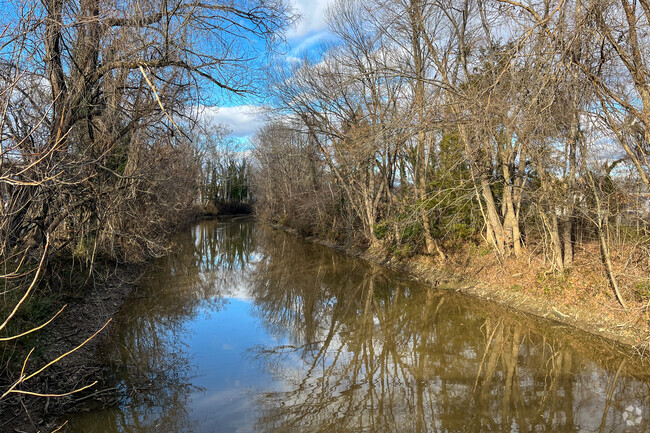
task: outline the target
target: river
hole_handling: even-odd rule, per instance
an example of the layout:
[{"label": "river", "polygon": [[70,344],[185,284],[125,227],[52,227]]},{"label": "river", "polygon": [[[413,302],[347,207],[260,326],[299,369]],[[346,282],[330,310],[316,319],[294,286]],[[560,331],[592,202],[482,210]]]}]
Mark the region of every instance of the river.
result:
[{"label": "river", "polygon": [[174,254],[159,260],[120,311],[109,337],[97,355],[107,368],[119,401],[107,407],[92,403],[85,411],[69,417],[65,433],[118,432],[283,432],[643,432],[650,431],[650,367],[612,343],[544,320],[534,318],[446,290],[432,290],[399,274],[269,228],[248,218],[202,222],[177,238]]}]

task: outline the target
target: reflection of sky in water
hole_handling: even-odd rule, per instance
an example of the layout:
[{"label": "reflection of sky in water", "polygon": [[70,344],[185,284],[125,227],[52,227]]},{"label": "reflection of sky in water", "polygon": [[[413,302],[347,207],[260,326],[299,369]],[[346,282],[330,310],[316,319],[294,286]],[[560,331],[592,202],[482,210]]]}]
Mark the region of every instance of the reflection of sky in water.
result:
[{"label": "reflection of sky in water", "polygon": [[209,313],[187,325],[192,335],[187,342],[200,374],[195,380],[206,390],[193,392],[190,397],[191,417],[200,421],[202,432],[249,432],[253,430],[255,405],[251,398],[251,393],[267,390],[273,382],[269,376],[260,374],[261,364],[251,357],[249,349],[261,345],[283,344],[266,333],[264,329],[250,313],[251,303],[237,299],[228,299],[223,309],[218,312]]}]

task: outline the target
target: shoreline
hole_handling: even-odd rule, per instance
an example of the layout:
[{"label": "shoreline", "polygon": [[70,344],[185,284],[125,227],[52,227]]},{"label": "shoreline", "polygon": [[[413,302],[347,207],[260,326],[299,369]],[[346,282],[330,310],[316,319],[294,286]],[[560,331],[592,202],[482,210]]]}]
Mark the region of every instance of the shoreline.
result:
[{"label": "shoreline", "polygon": [[274,229],[288,233],[310,242],[334,249],[351,257],[358,258],[378,266],[402,273],[437,290],[451,290],[469,297],[496,304],[518,313],[523,313],[576,329],[607,340],[623,347],[632,354],[643,359],[650,357],[650,326],[640,328],[623,316],[621,321],[613,320],[608,310],[611,306],[604,305],[598,310],[592,308],[588,305],[571,305],[562,302],[557,298],[541,298],[525,290],[516,291],[485,281],[481,281],[479,275],[483,269],[462,268],[448,263],[443,267],[438,266],[433,257],[418,255],[403,259],[392,257],[385,251],[355,248],[350,248],[312,236],[306,237],[293,228],[262,221]]},{"label": "shoreline", "polygon": [[[11,395],[0,403],[0,430],[30,433],[40,431],[48,431],[61,427],[62,422],[57,422],[63,416],[73,410],[79,399],[101,392],[103,367],[95,361],[95,354],[98,348],[111,333],[113,325],[112,319],[137,286],[139,280],[147,269],[147,264],[118,264],[104,282],[89,285],[82,293],[75,296],[63,296],[60,302],[67,305],[64,311],[49,325],[43,329],[38,337],[40,354],[37,359],[30,359],[26,370],[34,370],[70,351],[75,350],[35,377],[24,386],[32,392],[66,394],[97,381],[87,392],[61,396],[38,397],[25,395]],[[96,333],[98,334],[76,350],[74,349]]]}]

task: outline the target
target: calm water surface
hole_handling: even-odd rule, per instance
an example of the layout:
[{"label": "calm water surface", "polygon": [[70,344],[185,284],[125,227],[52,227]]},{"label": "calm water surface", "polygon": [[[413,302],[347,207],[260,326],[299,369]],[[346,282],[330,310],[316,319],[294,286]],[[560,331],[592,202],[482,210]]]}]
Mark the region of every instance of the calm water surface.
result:
[{"label": "calm water surface", "polygon": [[248,219],[203,222],[178,239],[177,253],[160,261],[121,311],[111,337],[99,355],[113,373],[112,385],[121,399],[117,407],[97,408],[70,417],[66,432],[466,432],[643,432],[650,431],[650,368],[610,344],[571,330],[510,312],[450,292],[429,290],[399,275],[266,228]]}]

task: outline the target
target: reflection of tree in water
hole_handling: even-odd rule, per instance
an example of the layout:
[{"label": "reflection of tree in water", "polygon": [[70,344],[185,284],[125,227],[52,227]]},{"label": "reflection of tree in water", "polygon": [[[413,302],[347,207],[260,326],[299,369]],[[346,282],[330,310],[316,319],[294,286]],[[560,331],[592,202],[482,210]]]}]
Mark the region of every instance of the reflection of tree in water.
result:
[{"label": "reflection of tree in water", "polygon": [[[648,379],[635,378],[634,361],[625,361],[613,348],[556,330],[542,330],[532,319],[504,313],[503,309],[482,307],[476,302],[447,293],[428,291],[396,279],[388,273],[324,249],[278,234],[266,233],[257,237],[263,244],[264,257],[256,269],[253,294],[258,315],[272,332],[289,340],[289,345],[262,348],[258,353],[268,370],[284,383],[283,391],[265,393],[259,397],[260,413],[256,430],[263,432],[324,432],[543,431],[648,431]],[[631,406],[645,414],[641,423],[628,427],[625,409]],[[601,365],[587,361],[594,356]]]},{"label": "reflection of tree in water", "polygon": [[112,339],[114,344],[106,348],[111,369],[115,375],[115,383],[121,395],[119,410],[109,411],[101,417],[101,425],[92,431],[100,432],[193,432],[195,422],[191,421],[187,408],[191,393],[197,390],[191,384],[195,369],[182,344],[182,339],[185,331],[182,327],[182,319],[153,323],[143,318],[125,329],[120,329]]},{"label": "reflection of tree in water", "polygon": [[[192,231],[194,257],[196,261],[195,266],[202,272],[243,270],[251,260],[256,247],[255,226],[249,219],[237,219],[228,221],[217,220],[204,222],[196,226]],[[183,246],[188,246],[186,241]]]},{"label": "reflection of tree in water", "polygon": [[[350,260],[327,249],[303,242],[298,242],[293,238],[282,233],[264,231],[258,235],[258,240],[262,245],[262,257],[255,270],[253,281],[253,293],[256,311],[272,334],[279,333],[284,335],[289,328],[288,336],[293,344],[308,347],[313,344],[327,332],[327,322],[332,313],[333,308],[342,307],[341,303],[332,302],[336,299],[336,294],[329,289],[335,277],[338,284],[358,289],[352,282],[357,271],[354,266],[350,266]],[[362,268],[361,275],[366,271]]]},{"label": "reflection of tree in water", "polygon": [[110,341],[102,350],[114,376],[114,381],[121,394],[120,410],[107,411],[94,431],[115,432],[190,432],[198,429],[197,421],[192,421],[188,412],[190,395],[199,389],[191,384],[197,369],[186,350],[184,343],[188,338],[186,324],[196,318],[202,311],[219,309],[223,304],[222,294],[228,290],[228,285],[239,284],[244,276],[244,270],[254,251],[254,226],[250,222],[228,223],[209,221],[197,225],[192,231],[180,235],[177,240],[178,252],[162,259],[120,313]]},{"label": "reflection of tree in water", "polygon": [[255,248],[255,225],[249,220],[224,221],[219,220],[207,221],[197,225],[189,232],[184,233],[177,238],[179,252],[162,259],[159,263],[158,272],[153,273],[153,279],[159,279],[163,285],[169,278],[174,278],[182,292],[180,294],[183,298],[194,297],[203,302],[214,298],[227,296],[232,289],[243,285],[247,274],[247,265],[254,258]]}]

